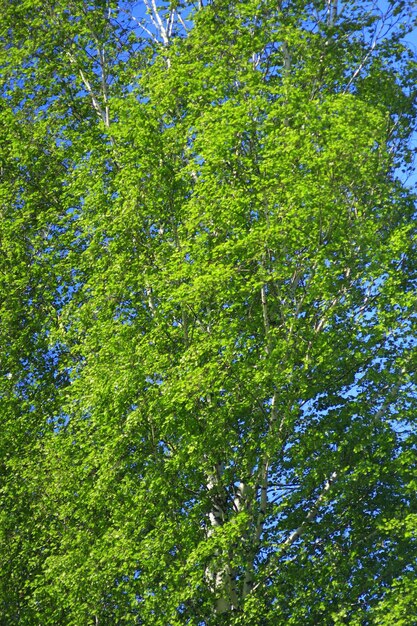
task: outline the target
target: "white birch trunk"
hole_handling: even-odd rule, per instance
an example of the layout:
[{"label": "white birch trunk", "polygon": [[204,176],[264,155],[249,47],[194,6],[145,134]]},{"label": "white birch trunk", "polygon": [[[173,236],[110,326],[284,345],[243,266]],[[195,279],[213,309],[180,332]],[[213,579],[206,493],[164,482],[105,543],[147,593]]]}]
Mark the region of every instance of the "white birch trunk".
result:
[{"label": "white birch trunk", "polygon": [[[230,597],[228,593],[228,587],[230,587],[230,573],[227,561],[224,557],[224,555],[217,552],[215,556],[214,562],[206,571],[206,577],[212,592],[215,596],[215,611],[218,613],[224,613],[230,610],[231,606]],[[224,524],[224,512],[220,503],[221,483],[221,479],[224,469],[222,463],[216,465],[212,474],[208,476],[207,483],[207,488],[211,502],[211,509],[208,514],[209,522],[209,527],[207,533],[208,538],[212,537],[216,530]]]}]

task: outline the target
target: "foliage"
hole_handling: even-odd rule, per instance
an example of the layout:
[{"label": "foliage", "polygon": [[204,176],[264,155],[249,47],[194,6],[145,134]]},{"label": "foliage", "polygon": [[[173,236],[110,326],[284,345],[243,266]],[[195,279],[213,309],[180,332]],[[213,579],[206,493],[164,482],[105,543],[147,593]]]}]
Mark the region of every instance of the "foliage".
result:
[{"label": "foliage", "polygon": [[2,398],[0,546],[1,569],[0,610],[4,624],[147,625],[407,624],[415,612],[416,516],[416,244],[415,197],[403,181],[413,170],[411,140],[415,124],[415,58],[402,39],[411,26],[412,2],[389,3],[384,14],[375,3],[250,0],[157,5],[150,0],[139,9],[128,2],[1,1],[1,254],[2,280],[0,393]]}]

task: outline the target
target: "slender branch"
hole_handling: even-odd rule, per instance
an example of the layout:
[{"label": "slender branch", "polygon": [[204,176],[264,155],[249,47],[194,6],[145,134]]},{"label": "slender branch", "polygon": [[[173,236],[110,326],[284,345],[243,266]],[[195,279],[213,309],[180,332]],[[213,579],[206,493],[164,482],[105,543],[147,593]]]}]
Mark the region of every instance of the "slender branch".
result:
[{"label": "slender branch", "polygon": [[327,20],[328,26],[333,26],[337,16],[338,6],[338,0],[327,0]]},{"label": "slender branch", "polygon": [[155,0],[148,0],[144,0],[146,5],[151,11],[150,15],[151,19],[161,38],[164,46],[168,46],[169,42],[169,38],[167,30],[164,26],[157,7]]},{"label": "slender branch", "polygon": [[171,11],[168,18],[167,19],[167,23],[166,30],[168,38],[169,39],[172,35],[173,28],[174,22],[175,11],[173,10],[171,10]]},{"label": "slender branch", "polygon": [[[94,91],[88,79],[81,68],[78,68],[78,71],[85,88],[91,99],[93,107],[100,118],[107,127],[106,116]],[[67,52],[68,56],[72,64],[77,65],[75,57],[68,51]]]},{"label": "slender branch", "polygon": [[268,484],[269,462],[266,457],[263,467],[263,472],[262,481],[260,487],[260,496],[259,509],[255,527],[255,531],[252,543],[250,554],[244,576],[242,591],[242,599],[245,599],[247,595],[251,592],[253,586],[254,574],[254,561],[256,553],[259,547],[264,525],[266,515],[268,500]]},{"label": "slender branch", "polygon": [[[321,505],[332,487],[339,478],[341,474],[334,470],[326,481],[324,486],[321,492],[315,501],[302,522],[296,529],[291,532],[289,536],[280,546],[278,550],[273,556],[274,561],[267,574],[263,576],[261,580],[252,588],[251,593],[254,593],[276,570],[278,566],[276,562],[283,554],[287,550],[301,537],[307,528],[308,524],[312,522],[317,517]],[[404,381],[399,380],[393,388],[390,396],[386,398],[384,402],[373,418],[374,423],[380,421],[383,417],[394,396],[398,393]],[[404,365],[399,372],[403,376],[407,371]]]},{"label": "slender branch", "polygon": [[308,523],[314,520],[318,513],[321,504],[325,498],[327,493],[338,478],[337,472],[333,472],[326,481],[323,489],[317,498],[312,507],[301,524],[291,533],[281,546],[281,552],[290,547],[304,532]]},{"label": "slender branch", "polygon": [[98,48],[100,63],[101,74],[102,92],[103,99],[104,105],[104,113],[105,117],[104,122],[106,127],[109,128],[110,124],[109,112],[108,97],[108,93],[107,76],[105,68],[105,52],[103,48]]},{"label": "slender branch", "polygon": [[378,42],[386,33],[382,33],[385,25],[385,19],[382,19],[380,26],[376,26],[373,37],[371,45],[367,53],[362,60],[354,72],[345,89],[343,93],[347,93],[350,87],[362,70],[375,49]]},{"label": "slender branch", "polygon": [[186,33],[190,32],[186,25],[182,17],[178,12],[177,15],[178,20],[183,27]]},{"label": "slender branch", "polygon": [[266,292],[266,287],[264,284],[261,288],[261,302],[265,333],[267,343],[266,348],[267,354],[270,355],[272,346],[271,347],[270,328],[271,328],[270,324],[268,308]]},{"label": "slender branch", "polygon": [[149,0],[144,0],[144,3],[146,7],[151,21],[156,30],[159,32],[159,30],[157,22],[155,21],[155,17],[153,14],[153,10],[149,2]]},{"label": "slender branch", "polygon": [[[313,504],[313,505],[302,522],[289,536],[280,546],[279,551],[274,556],[274,560],[278,559],[289,548],[300,538],[305,531],[308,524],[315,519],[319,512],[320,506],[333,485],[338,478],[337,472],[333,472],[326,481],[324,486],[321,492]],[[254,593],[272,574],[277,569],[277,565],[273,564],[268,573],[252,588],[251,593]]]},{"label": "slender branch", "polygon": [[150,30],[140,21],[134,16],[133,15],[129,15],[130,18],[142,29],[149,35],[154,42],[154,43],[158,43],[158,40],[154,33]]}]

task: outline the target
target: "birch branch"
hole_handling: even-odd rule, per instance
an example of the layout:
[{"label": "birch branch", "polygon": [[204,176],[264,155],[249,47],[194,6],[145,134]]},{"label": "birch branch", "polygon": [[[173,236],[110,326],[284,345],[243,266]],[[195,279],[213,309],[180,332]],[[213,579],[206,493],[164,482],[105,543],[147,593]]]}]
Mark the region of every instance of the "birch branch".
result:
[{"label": "birch branch", "polygon": [[171,38],[173,30],[174,21],[175,11],[173,10],[172,9],[167,20],[167,24],[166,29],[168,39]]},{"label": "birch branch", "polygon": [[252,542],[252,547],[245,572],[243,581],[242,594],[243,601],[251,591],[253,587],[254,573],[254,561],[256,553],[259,547],[264,526],[268,501],[268,497],[267,493],[268,489],[268,479],[269,463],[268,459],[265,459],[263,469],[263,474],[260,489],[260,496],[259,509],[255,527],[254,539]]},{"label": "birch branch", "polygon": [[164,46],[167,47],[169,43],[169,38],[167,30],[163,24],[162,20],[159,13],[155,0],[144,0],[145,5],[148,11],[151,21],[162,40]]},{"label": "birch branch", "polygon": [[183,27],[186,33],[190,32],[186,25],[182,17],[178,12],[177,15],[178,20]]},{"label": "birch branch", "polygon": [[129,15],[129,16],[138,26],[140,28],[149,35],[154,42],[155,43],[159,43],[157,38],[154,33],[150,30],[140,21],[134,16],[133,15]]},{"label": "birch branch", "polygon": [[362,70],[365,64],[371,55],[376,45],[376,39],[372,44],[371,48],[362,60],[358,67],[357,67],[343,92],[345,94],[347,93],[350,87],[357,77]]},{"label": "birch branch", "polygon": [[154,17],[152,8],[149,2],[149,0],[144,0],[144,3],[146,7],[151,21],[155,29],[159,32],[159,30],[157,22],[155,21],[155,17]]},{"label": "birch branch", "polygon": [[312,507],[299,527],[294,530],[284,542],[281,547],[281,552],[290,547],[303,533],[308,523],[314,520],[318,514],[320,506],[324,499],[327,493],[338,478],[337,472],[333,472],[327,480],[322,491],[314,503]]},{"label": "birch branch", "polygon": [[[275,554],[275,560],[278,558],[300,538],[306,529],[307,525],[315,519],[319,512],[320,506],[333,485],[338,478],[337,472],[333,472],[327,480],[321,492],[313,504],[313,505],[302,522],[289,536],[281,545],[278,553]],[[263,579],[253,586],[251,593],[254,593],[272,574],[278,566],[274,565]]]},{"label": "birch branch", "polygon": [[343,93],[347,93],[348,90],[361,71],[372,54],[376,46],[379,39],[384,36],[383,30],[385,25],[385,20],[382,20],[381,25],[375,29],[370,49],[368,51],[354,72],[345,89]]},{"label": "birch branch", "polygon": [[272,346],[271,347],[270,332],[270,324],[268,308],[267,302],[266,289],[265,284],[261,288],[261,302],[262,310],[264,325],[266,341],[267,344],[266,347],[267,354],[270,355]]},{"label": "birch branch", "polygon": [[[109,126],[106,122],[106,115],[102,108],[98,99],[88,79],[81,68],[78,68],[78,72],[86,90],[90,97],[93,107],[98,115],[107,128]],[[67,52],[71,64],[77,65],[75,57],[69,52]]]},{"label": "birch branch", "polygon": [[163,24],[156,5],[156,1],[155,0],[151,0],[152,8],[153,13],[159,29],[159,32],[165,46],[167,46],[169,42],[167,31]]},{"label": "birch branch", "polygon": [[[317,517],[321,505],[332,487],[340,476],[337,471],[333,471],[327,480],[321,492],[315,501],[302,522],[288,537],[281,545],[278,551],[274,555],[274,562],[301,537],[310,523]],[[400,379],[394,386],[390,395],[386,398],[384,402],[373,418],[373,422],[376,423],[382,419],[387,409],[400,389],[404,381]],[[252,588],[251,593],[254,593],[272,574],[277,568],[277,564],[274,564],[266,575]],[[404,365],[400,371],[400,378],[407,372],[406,368]]]},{"label": "birch branch", "polygon": [[108,94],[107,77],[105,67],[105,53],[103,48],[98,48],[99,53],[101,74],[102,91],[104,106],[104,110],[105,118],[104,122],[106,127],[109,128],[110,124],[109,110],[108,99]]},{"label": "birch branch", "polygon": [[[294,530],[281,546],[281,552],[292,545],[303,533],[307,524],[315,519],[318,513],[320,505],[324,499],[327,493],[338,478],[338,473],[334,471],[326,482],[323,489],[305,518],[298,528]],[[386,400],[375,415],[373,419],[374,422],[381,420],[393,398],[391,397],[386,399]],[[397,393],[401,387],[402,381],[400,381],[393,387],[393,394]],[[401,374],[405,373],[405,369],[404,366],[401,370]]]},{"label": "birch branch", "polygon": [[337,16],[338,4],[338,0],[327,0],[327,20],[328,26],[333,26]]},{"label": "birch branch", "polygon": [[[260,458],[260,488],[259,509],[255,524],[255,529],[245,571],[242,590],[242,600],[250,593],[253,586],[254,572],[254,560],[260,542],[264,527],[267,505],[268,480],[269,468],[269,459],[270,455],[268,451]],[[264,284],[261,289],[261,303],[264,325],[264,329],[266,341],[266,351],[269,356],[273,348],[270,333],[271,326],[270,322],[266,289]],[[270,432],[277,420],[277,406],[278,398],[277,391],[275,388],[271,403],[271,410],[269,418],[269,430]],[[281,432],[283,424],[282,418],[278,431]]]}]

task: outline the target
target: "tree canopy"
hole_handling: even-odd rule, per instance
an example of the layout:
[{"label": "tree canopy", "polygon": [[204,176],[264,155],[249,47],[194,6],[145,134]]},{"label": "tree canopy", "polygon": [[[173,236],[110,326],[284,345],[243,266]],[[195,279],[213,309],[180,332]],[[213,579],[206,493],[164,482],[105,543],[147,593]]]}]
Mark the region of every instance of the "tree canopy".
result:
[{"label": "tree canopy", "polygon": [[417,472],[416,385],[417,277],[415,193],[407,180],[413,173],[417,67],[415,53],[405,40],[415,21],[414,1],[294,0],[121,1],[111,0],[1,0],[0,45],[0,266],[1,270],[0,347],[0,622],[5,625],[148,626],[411,625],[417,612]]}]

